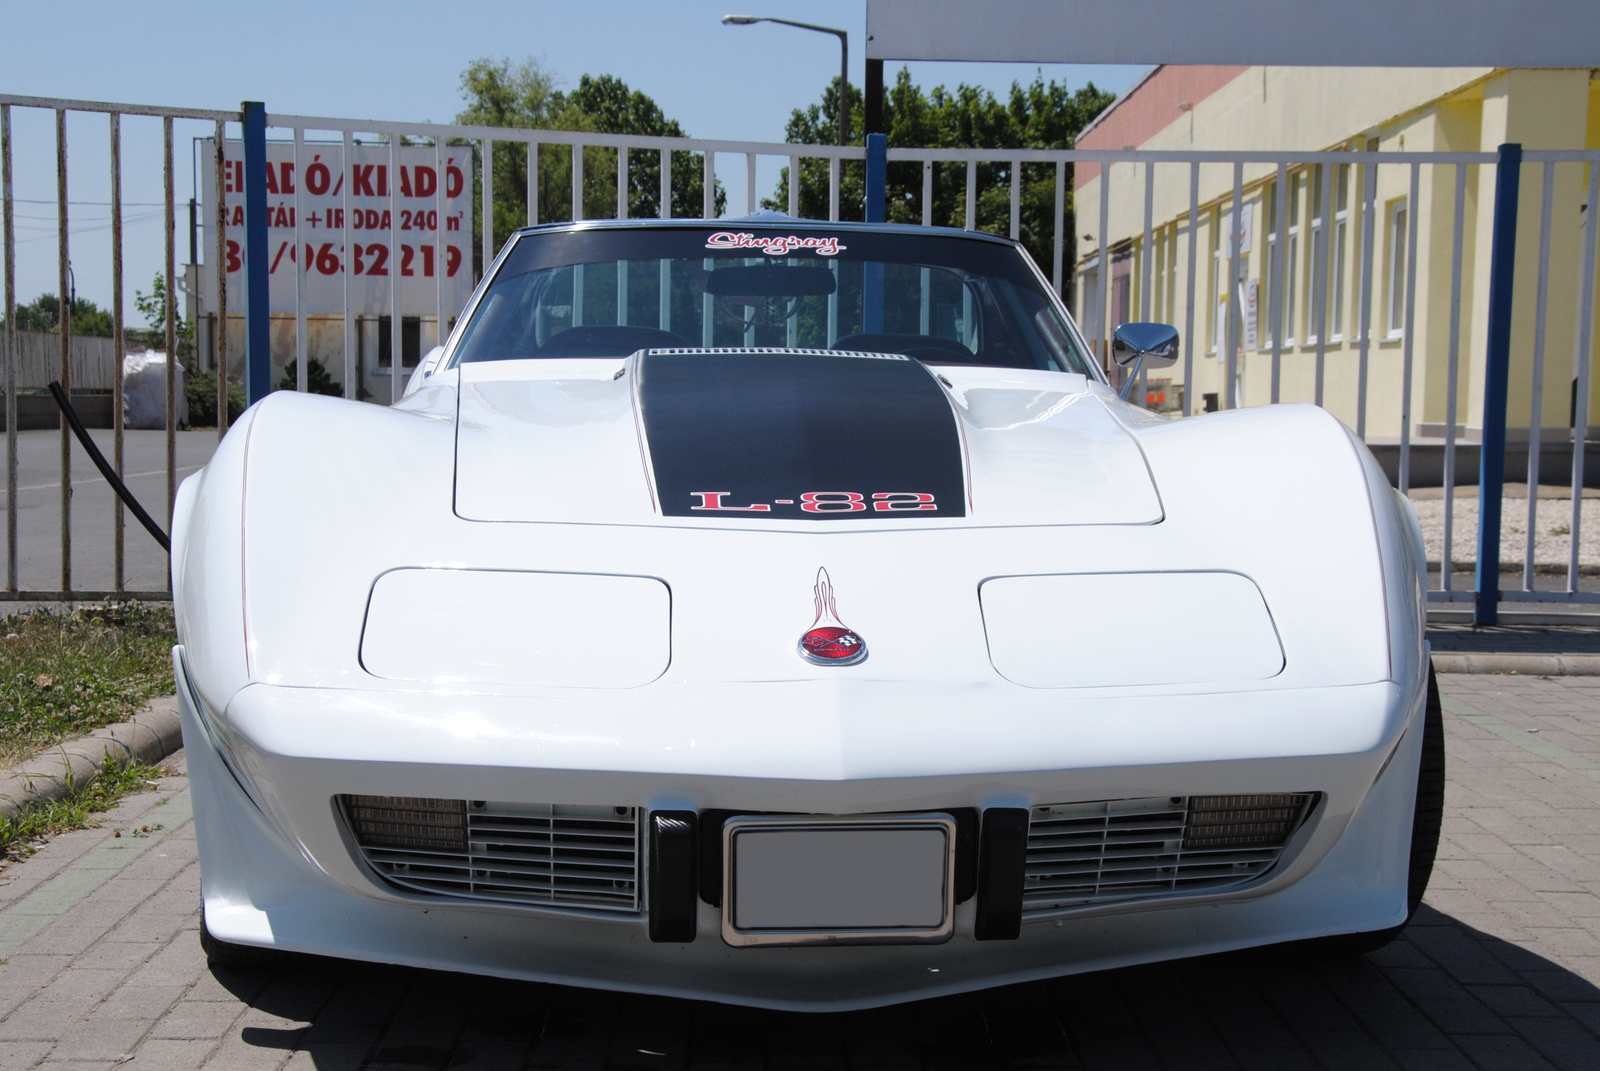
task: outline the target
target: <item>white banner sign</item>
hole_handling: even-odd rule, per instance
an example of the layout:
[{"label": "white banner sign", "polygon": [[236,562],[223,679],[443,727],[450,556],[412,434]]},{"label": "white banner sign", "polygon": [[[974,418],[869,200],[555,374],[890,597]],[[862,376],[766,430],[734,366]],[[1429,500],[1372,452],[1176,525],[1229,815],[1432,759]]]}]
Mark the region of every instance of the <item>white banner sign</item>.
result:
[{"label": "white banner sign", "polygon": [[[442,185],[434,146],[398,147],[398,176],[390,176],[388,145],[353,145],[348,169],[342,165],[343,145],[307,143],[300,148],[303,182],[296,173],[293,143],[271,142],[267,147],[269,308],[274,315],[295,313],[297,270],[304,278],[304,312],[315,316],[344,314],[348,280],[350,314],[390,315],[392,273],[399,273],[401,315],[434,316],[442,303],[446,320],[457,314],[471,295],[473,226],[470,147],[445,147]],[[224,145],[228,303],[231,312],[244,311],[244,244],[243,143],[228,140]],[[205,235],[204,293],[215,294],[216,210],[209,202],[202,210]],[[205,166],[201,195],[208,203],[215,188],[215,142],[207,140],[201,149]],[[391,182],[395,182],[393,203],[399,219],[391,218]],[[391,225],[396,225],[396,248],[390,251]],[[297,218],[301,229],[298,249],[294,237]]]},{"label": "white banner sign", "polygon": [[[1238,255],[1251,254],[1253,243],[1253,233],[1254,203],[1247,203],[1241,215],[1237,235],[1239,242]],[[1236,235],[1233,229],[1233,215],[1231,211],[1225,211],[1221,214],[1220,225],[1223,247],[1222,253],[1224,257],[1230,258],[1234,257],[1234,239]]]},{"label": "white banner sign", "polygon": [[1252,278],[1246,282],[1244,288],[1245,292],[1242,306],[1243,314],[1243,334],[1242,347],[1246,352],[1258,349],[1258,326],[1259,320],[1258,299],[1259,295],[1258,280]]}]

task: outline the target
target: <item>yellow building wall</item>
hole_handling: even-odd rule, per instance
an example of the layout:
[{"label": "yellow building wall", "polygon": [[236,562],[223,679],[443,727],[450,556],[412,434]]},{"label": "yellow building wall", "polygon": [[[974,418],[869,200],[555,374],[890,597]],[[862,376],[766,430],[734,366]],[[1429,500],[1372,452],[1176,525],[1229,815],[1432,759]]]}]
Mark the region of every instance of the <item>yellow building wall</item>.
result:
[{"label": "yellow building wall", "polygon": [[[1590,147],[1600,143],[1600,88],[1587,70],[1389,70],[1251,68],[1139,147],[1143,149],[1364,149],[1373,138],[1379,151],[1491,152],[1504,141],[1519,141],[1525,149]],[[1413,332],[1411,432],[1442,436],[1447,408],[1456,166],[1423,165],[1417,199],[1416,311]],[[1365,428],[1369,440],[1397,439],[1401,428],[1405,338],[1389,330],[1390,272],[1394,251],[1390,225],[1396,206],[1410,200],[1410,165],[1378,166],[1373,214]],[[1581,164],[1561,164],[1554,168],[1542,425],[1566,428],[1576,336],[1578,229],[1586,172]],[[1466,437],[1475,439],[1481,418],[1494,184],[1493,166],[1467,166],[1462,234],[1456,425]],[[1343,241],[1343,285],[1335,283],[1336,246],[1328,245],[1327,301],[1339,292],[1342,330],[1321,346],[1321,400],[1353,429],[1359,419],[1363,167],[1350,167]],[[1208,391],[1225,398],[1225,365],[1213,349],[1219,302],[1225,302],[1215,258],[1219,212],[1228,212],[1232,196],[1232,164],[1200,166],[1200,214],[1195,272],[1194,360],[1189,392],[1193,412]],[[1543,164],[1523,166],[1517,249],[1509,423],[1514,429],[1530,426]],[[1294,320],[1281,353],[1279,399],[1316,401],[1319,359],[1315,342],[1311,221],[1317,214],[1309,168],[1291,174],[1298,229]],[[1152,299],[1181,330],[1187,327],[1189,165],[1155,167],[1153,229],[1166,237],[1152,267]],[[1243,405],[1271,401],[1270,290],[1266,183],[1277,175],[1274,164],[1244,167],[1245,203],[1254,227],[1245,270],[1260,292],[1259,345],[1240,360]],[[1112,166],[1107,245],[1134,242],[1131,314],[1142,312],[1145,163]],[[1079,187],[1076,202],[1080,250],[1098,251],[1101,177]],[[1080,311],[1094,300],[1094,289],[1080,277],[1077,296]],[[1183,363],[1157,376],[1182,382]]]},{"label": "yellow building wall", "polygon": [[[1584,147],[1590,149],[1600,149],[1600,72],[1590,72],[1589,103]],[[1600,376],[1592,376],[1589,410],[1589,424],[1595,426],[1600,409]],[[1589,353],[1596,359],[1600,359],[1600,308],[1595,308]],[[1582,197],[1587,202],[1589,185],[1593,180],[1586,165],[1581,172]],[[1600,304],[1600,293],[1596,294],[1596,302]],[[1587,242],[1580,229],[1580,239]],[[1597,291],[1600,291],[1600,281],[1597,281]],[[1595,209],[1591,209],[1591,218]]]},{"label": "yellow building wall", "polygon": [[[1582,145],[1587,124],[1588,71],[1511,70],[1498,73],[1484,83],[1480,143],[1487,152],[1506,142],[1520,142],[1524,149],[1571,148]],[[1551,256],[1552,273],[1547,290],[1544,357],[1546,394],[1541,408],[1542,423],[1565,427],[1569,420],[1576,301],[1575,274],[1581,179],[1577,165],[1556,166],[1552,201]],[[1512,371],[1509,384],[1508,425],[1530,428],[1544,165],[1524,165],[1521,173],[1513,298]],[[1484,388],[1483,363],[1488,341],[1489,247],[1492,240],[1496,177],[1493,169],[1485,168],[1480,175],[1475,217],[1470,221],[1477,237],[1477,264],[1464,331],[1468,338],[1467,425],[1481,426]]]}]

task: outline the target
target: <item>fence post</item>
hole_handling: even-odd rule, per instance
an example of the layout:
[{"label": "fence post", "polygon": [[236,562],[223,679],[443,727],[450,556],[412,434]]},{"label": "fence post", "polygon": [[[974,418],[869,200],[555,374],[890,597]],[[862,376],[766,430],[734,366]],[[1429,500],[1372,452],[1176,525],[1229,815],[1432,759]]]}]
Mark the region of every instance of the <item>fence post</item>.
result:
[{"label": "fence post", "polygon": [[866,168],[864,218],[869,223],[885,221],[886,203],[886,161],[887,139],[886,134],[874,133],[866,136]]},{"label": "fence post", "polygon": [[266,115],[264,102],[243,102],[241,120],[243,137],[244,177],[246,299],[246,382],[247,404],[254,404],[271,392],[268,223],[266,192]]},{"label": "fence post", "polygon": [[1480,457],[1478,542],[1474,598],[1474,624],[1480,626],[1496,625],[1500,588],[1500,538],[1508,398],[1509,359],[1518,200],[1522,145],[1509,142],[1498,147],[1491,255],[1483,427]]}]

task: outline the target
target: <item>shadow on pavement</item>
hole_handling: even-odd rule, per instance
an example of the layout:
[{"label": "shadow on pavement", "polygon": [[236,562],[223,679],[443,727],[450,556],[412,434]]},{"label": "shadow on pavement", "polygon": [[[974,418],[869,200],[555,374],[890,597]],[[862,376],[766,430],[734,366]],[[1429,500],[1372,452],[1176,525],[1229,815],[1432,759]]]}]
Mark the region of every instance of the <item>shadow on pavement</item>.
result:
[{"label": "shadow on pavement", "polygon": [[860,1012],[811,1015],[300,957],[273,971],[216,971],[217,978],[240,999],[262,1012],[310,1025],[298,1028],[244,1027],[241,1041],[262,1049],[306,1052],[317,1068],[710,1068],[819,1067],[1006,1068],[1169,1068],[1600,1067],[1600,989],[1566,968],[1425,907],[1399,941],[1371,956],[1334,961],[1289,961],[1265,952],[1247,952],[1049,980]]},{"label": "shadow on pavement", "polygon": [[1450,625],[1430,624],[1426,636],[1435,652],[1573,654],[1600,654],[1600,627],[1576,625],[1562,626],[1533,626],[1522,624],[1481,627],[1466,625]]}]

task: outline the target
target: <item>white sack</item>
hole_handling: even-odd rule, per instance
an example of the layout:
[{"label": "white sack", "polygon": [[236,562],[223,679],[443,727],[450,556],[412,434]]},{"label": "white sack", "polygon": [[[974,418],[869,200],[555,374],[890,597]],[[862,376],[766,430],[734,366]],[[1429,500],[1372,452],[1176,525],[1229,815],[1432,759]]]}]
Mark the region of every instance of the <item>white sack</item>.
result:
[{"label": "white sack", "polygon": [[[125,429],[164,429],[166,425],[166,382],[167,358],[165,353],[147,350],[141,353],[128,353],[123,360],[123,419]],[[179,425],[186,424],[188,419],[187,402],[184,386],[183,368],[180,362],[175,371],[175,405]]]}]

